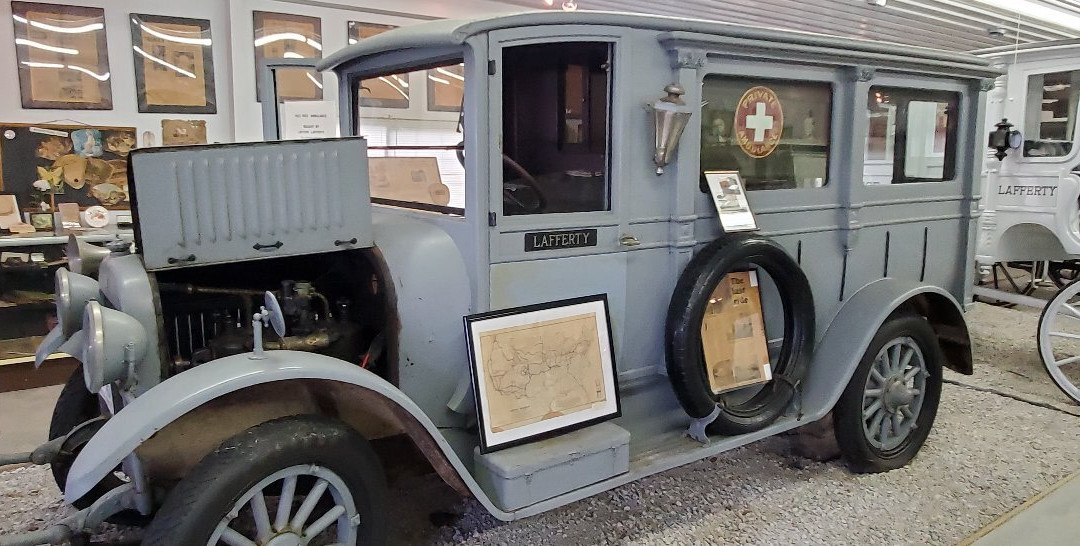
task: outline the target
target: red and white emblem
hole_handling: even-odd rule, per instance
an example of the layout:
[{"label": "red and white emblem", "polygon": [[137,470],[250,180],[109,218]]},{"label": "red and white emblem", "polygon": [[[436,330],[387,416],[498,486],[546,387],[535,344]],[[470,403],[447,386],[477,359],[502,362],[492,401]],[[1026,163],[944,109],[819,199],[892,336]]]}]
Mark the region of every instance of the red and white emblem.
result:
[{"label": "red and white emblem", "polygon": [[742,150],[748,155],[754,158],[764,158],[771,154],[779,144],[783,128],[783,112],[781,103],[774,91],[765,86],[755,86],[746,91],[737,104],[734,117],[735,137]]}]

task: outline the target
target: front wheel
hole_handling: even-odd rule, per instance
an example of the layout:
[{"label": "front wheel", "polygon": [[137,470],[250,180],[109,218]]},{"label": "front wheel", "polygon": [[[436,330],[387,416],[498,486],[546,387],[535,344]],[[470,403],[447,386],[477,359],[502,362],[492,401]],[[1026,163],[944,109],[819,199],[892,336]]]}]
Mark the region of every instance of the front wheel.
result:
[{"label": "front wheel", "polygon": [[386,483],[379,459],[365,439],[343,423],[318,416],[293,416],[257,425],[229,439],[195,466],[171,492],[147,530],[144,545],[217,545],[384,544],[387,538],[385,509]]},{"label": "front wheel", "polygon": [[852,470],[861,473],[883,472],[904,466],[915,457],[927,438],[935,418],[940,398],[943,356],[931,326],[924,318],[910,313],[891,317],[881,326],[860,362],[858,367],[834,409],[835,434],[843,456]]}]

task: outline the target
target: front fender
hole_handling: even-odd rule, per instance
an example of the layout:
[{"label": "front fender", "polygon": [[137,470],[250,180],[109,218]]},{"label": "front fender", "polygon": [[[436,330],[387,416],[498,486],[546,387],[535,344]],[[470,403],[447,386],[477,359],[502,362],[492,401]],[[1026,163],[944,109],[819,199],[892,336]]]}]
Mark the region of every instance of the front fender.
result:
[{"label": "front fender", "polygon": [[219,397],[255,385],[278,381],[316,379],[342,382],[362,387],[384,397],[410,415],[428,434],[475,497],[499,519],[509,519],[509,515],[496,508],[481,490],[439,430],[414,402],[393,385],[369,371],[334,358],[312,353],[292,351],[267,351],[264,359],[253,359],[250,354],[236,355],[216,360],[177,375],[161,383],[133,401],[111,418],[86,445],[72,464],[65,487],[65,500],[70,503],[82,497],[135,449],[161,429],[196,408]]},{"label": "front fender", "polygon": [[[931,296],[938,309],[917,309],[932,320],[948,321],[942,318],[950,315],[954,320],[963,321],[963,310],[952,295],[939,287],[893,278],[886,278],[868,284],[853,295],[841,308],[818,343],[810,369],[804,381],[803,400],[810,421],[819,419],[829,412],[838,400],[879,328],[892,313],[906,303],[927,296]],[[957,355],[961,361],[953,364],[958,367],[970,366],[970,344],[968,340],[965,355]],[[968,335],[965,327],[962,336]]]}]

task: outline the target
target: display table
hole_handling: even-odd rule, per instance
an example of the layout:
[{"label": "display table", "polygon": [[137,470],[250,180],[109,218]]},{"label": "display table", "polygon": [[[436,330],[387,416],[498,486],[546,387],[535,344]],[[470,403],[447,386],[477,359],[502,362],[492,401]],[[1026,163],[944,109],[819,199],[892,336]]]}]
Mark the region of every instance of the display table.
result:
[{"label": "display table", "polygon": [[[47,232],[0,236],[0,280],[0,368],[5,372],[12,372],[17,368],[33,374],[32,366],[11,366],[32,363],[34,350],[38,342],[55,323],[54,278],[56,269],[66,265],[65,245],[68,240],[68,233],[74,233],[79,240],[91,243],[100,243],[113,240],[133,240],[133,230],[113,227],[61,233]],[[32,262],[12,259],[14,255],[30,255],[42,254],[44,261]],[[66,358],[67,355],[56,354],[50,360]],[[9,385],[13,378],[8,378]]]}]

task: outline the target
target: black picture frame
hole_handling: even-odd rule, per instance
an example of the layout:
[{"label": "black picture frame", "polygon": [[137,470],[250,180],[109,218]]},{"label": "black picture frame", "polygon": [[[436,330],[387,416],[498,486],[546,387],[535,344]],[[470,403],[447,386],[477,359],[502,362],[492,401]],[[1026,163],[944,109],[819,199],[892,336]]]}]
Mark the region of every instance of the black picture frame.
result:
[{"label": "black picture frame", "polygon": [[[134,69],[139,112],[148,113],[217,114],[211,25],[210,20],[132,13],[130,17]],[[173,104],[153,101],[148,97],[147,74],[146,70],[147,59],[166,70],[173,64],[175,70],[183,70],[191,73],[203,81],[203,89],[204,105]],[[198,32],[199,38],[186,37],[192,41],[206,41],[202,44],[182,43],[180,51],[174,52],[174,56],[184,53],[183,49],[198,49],[201,54],[201,63],[197,63],[192,59],[190,65],[179,67],[180,63],[156,57],[153,51],[148,51],[147,36],[152,32],[162,33],[153,29],[146,30],[145,23],[155,24],[182,25]],[[193,72],[199,68],[201,64],[201,73]]]},{"label": "black picture frame", "polygon": [[[113,106],[104,10],[100,8],[17,1],[11,1],[11,10],[22,107],[28,109],[111,110]],[[75,17],[87,27],[95,27],[85,32],[71,33],[50,31],[45,25],[33,25],[29,13],[50,13],[58,18]],[[61,84],[66,80],[69,85],[41,85],[45,89],[60,94],[53,98],[43,98],[34,88],[35,71],[51,71],[55,71]],[[95,101],[81,101],[82,90],[93,88],[99,99]],[[89,50],[93,55],[93,66],[85,66],[86,59],[80,58]],[[50,32],[56,34],[60,45],[47,43]],[[46,51],[46,57],[36,58],[30,53],[32,48],[36,51]],[[75,49],[65,41],[82,40]],[[54,49],[42,48],[39,43]]]},{"label": "black picture frame", "polygon": [[[469,367],[476,409],[479,435],[479,451],[485,454],[549,438],[620,417],[622,408],[618,382],[618,369],[616,363],[607,294],[596,294],[587,296],[572,298],[469,315],[463,318],[469,361]],[[478,323],[489,320],[589,303],[600,303],[603,310],[603,323],[606,328],[606,345],[610,360],[610,378],[614,401],[614,410],[598,416],[556,427],[513,440],[493,443],[488,435],[488,426],[481,404],[482,393],[476,358],[477,351],[474,345],[473,335]],[[598,338],[601,332],[597,331]]]}]

